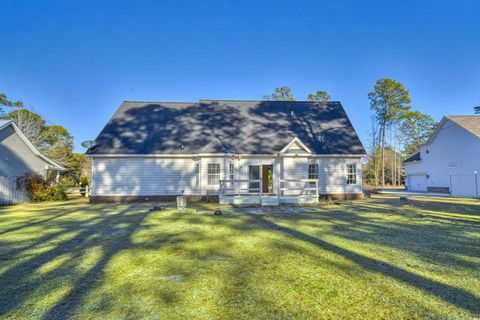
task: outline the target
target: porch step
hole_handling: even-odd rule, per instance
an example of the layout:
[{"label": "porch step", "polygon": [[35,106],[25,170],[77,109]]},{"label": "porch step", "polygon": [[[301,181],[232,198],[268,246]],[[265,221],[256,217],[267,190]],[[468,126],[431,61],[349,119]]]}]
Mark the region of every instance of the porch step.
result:
[{"label": "porch step", "polygon": [[262,196],[261,199],[261,205],[264,206],[275,206],[279,205],[279,200],[277,196]]}]

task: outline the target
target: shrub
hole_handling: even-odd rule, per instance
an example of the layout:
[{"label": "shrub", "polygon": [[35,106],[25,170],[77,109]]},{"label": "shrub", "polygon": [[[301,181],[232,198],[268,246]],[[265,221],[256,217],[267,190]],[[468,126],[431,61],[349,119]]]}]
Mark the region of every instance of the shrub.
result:
[{"label": "shrub", "polygon": [[80,179],[80,192],[82,196],[85,196],[86,192],[86,187],[89,186],[89,180],[87,176],[81,176]]},{"label": "shrub", "polygon": [[60,183],[66,187],[68,188],[70,187],[74,187],[77,183],[73,177],[69,175],[67,176],[61,176],[59,179]]},{"label": "shrub", "polygon": [[52,185],[47,182],[44,177],[36,173],[26,173],[24,176],[20,177],[17,183],[25,188],[28,196],[33,201],[65,200],[68,199],[65,185],[60,183]]}]

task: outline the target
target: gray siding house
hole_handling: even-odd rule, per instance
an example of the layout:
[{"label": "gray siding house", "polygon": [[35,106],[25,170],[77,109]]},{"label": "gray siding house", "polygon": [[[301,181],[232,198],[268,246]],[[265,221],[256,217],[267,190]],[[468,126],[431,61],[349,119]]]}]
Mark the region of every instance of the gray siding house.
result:
[{"label": "gray siding house", "polygon": [[316,203],[320,197],[345,197],[354,198],[362,196],[361,158],[365,155],[365,150],[340,102],[267,101],[201,100],[197,102],[124,102],[115,113],[100,133],[87,153],[92,159],[92,202],[163,199],[179,195],[218,199],[221,203],[273,205],[283,203]]},{"label": "gray siding house", "polygon": [[45,176],[47,170],[53,170],[60,171],[65,169],[40,153],[18,128],[12,120],[7,121],[3,120],[0,120],[0,176],[14,177],[21,176],[28,172],[36,172]]}]

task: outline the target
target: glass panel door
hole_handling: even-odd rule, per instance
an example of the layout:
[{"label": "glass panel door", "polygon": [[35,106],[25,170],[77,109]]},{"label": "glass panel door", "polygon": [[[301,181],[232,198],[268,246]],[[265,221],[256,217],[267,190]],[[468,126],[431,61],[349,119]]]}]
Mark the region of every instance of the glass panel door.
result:
[{"label": "glass panel door", "polygon": [[[258,165],[250,165],[249,168],[249,183],[248,187],[250,193],[260,193],[260,166]],[[250,181],[252,180],[257,180],[255,181]]]}]

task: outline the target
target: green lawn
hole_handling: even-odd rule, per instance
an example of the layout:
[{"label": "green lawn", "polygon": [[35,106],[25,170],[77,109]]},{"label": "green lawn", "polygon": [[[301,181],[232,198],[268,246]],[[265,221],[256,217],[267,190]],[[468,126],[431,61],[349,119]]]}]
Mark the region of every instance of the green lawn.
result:
[{"label": "green lawn", "polygon": [[172,319],[334,319],[345,318],[360,319],[467,318],[480,317],[480,200],[432,199],[418,198],[404,204],[397,199],[378,196],[369,200],[311,207],[280,207],[263,210],[256,208],[224,208],[223,216],[212,216],[211,205],[196,205],[195,209],[180,213],[173,209],[148,212],[152,204],[90,205],[83,199],[52,203],[28,204],[0,208],[0,318],[64,319],[70,317],[81,319],[157,318]]}]

